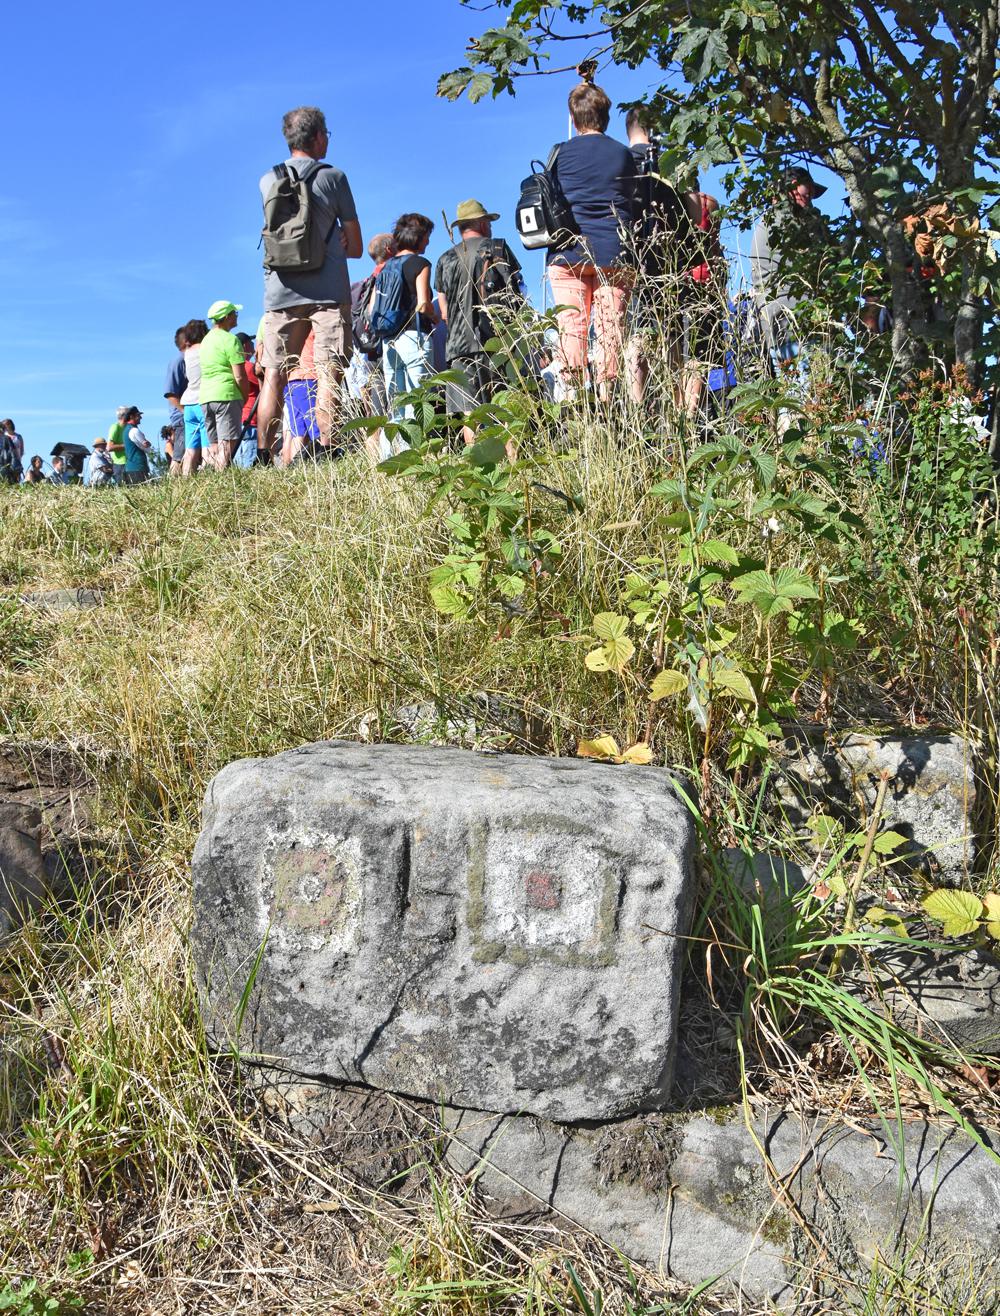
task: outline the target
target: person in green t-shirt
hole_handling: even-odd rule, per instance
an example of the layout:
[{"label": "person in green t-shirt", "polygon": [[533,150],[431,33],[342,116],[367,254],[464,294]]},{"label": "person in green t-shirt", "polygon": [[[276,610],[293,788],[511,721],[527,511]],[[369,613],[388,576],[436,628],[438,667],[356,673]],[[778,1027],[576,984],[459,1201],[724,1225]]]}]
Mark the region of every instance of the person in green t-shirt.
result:
[{"label": "person in green t-shirt", "polygon": [[116,421],[109,427],[107,439],[107,452],[113,464],[113,474],[114,482],[118,484],[122,483],[126,464],[124,418],[129,408],[125,407],[118,407],[116,413]]},{"label": "person in green t-shirt", "polygon": [[200,347],[201,376],[199,398],[204,415],[206,432],[209,440],[209,460],[221,470],[230,465],[240,442],[242,409],[247,393],[243,346],[231,331],[236,324],[241,306],[228,301],[216,301],[209,309],[207,316],[214,326],[202,341]]}]

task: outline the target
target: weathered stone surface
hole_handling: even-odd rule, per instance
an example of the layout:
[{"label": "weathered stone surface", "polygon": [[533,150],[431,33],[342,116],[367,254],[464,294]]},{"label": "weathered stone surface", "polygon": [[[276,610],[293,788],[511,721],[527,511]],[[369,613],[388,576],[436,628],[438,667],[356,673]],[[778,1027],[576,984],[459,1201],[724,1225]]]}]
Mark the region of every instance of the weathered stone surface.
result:
[{"label": "weathered stone surface", "polygon": [[[867,1132],[824,1117],[809,1121],[782,1111],[759,1114],[748,1131],[740,1104],[691,1113],[655,1113],[604,1125],[570,1126],[537,1119],[435,1107],[365,1090],[297,1081],[273,1072],[266,1075],[269,1107],[335,1157],[340,1172],[368,1186],[408,1194],[422,1189],[421,1168],[442,1150],[451,1169],[473,1180],[491,1215],[521,1222],[545,1218],[595,1234],[654,1271],[690,1285],[713,1279],[712,1300],[741,1291],[734,1304],[770,1302],[797,1310],[839,1311],[837,1296],[868,1280],[875,1257],[904,1258],[918,1272],[927,1259],[938,1260],[942,1300],[950,1282],[958,1294],[973,1273],[980,1298],[996,1291],[1000,1240],[1000,1167],[991,1155],[959,1132],[917,1120],[904,1126],[903,1140],[874,1124]],[[828,1299],[817,1308],[796,1301],[812,1280]],[[768,1179],[757,1143],[764,1147],[786,1195]]]},{"label": "weathered stone surface", "polygon": [[60,612],[89,610],[103,606],[103,596],[100,590],[88,588],[70,588],[26,593],[21,596],[22,603],[50,612]]},{"label": "weathered stone surface", "polygon": [[439,702],[428,701],[396,707],[381,720],[373,713],[366,714],[357,725],[360,740],[371,742],[380,731],[382,736],[425,745],[447,745],[465,748],[524,748],[539,751],[549,740],[549,731],[542,716],[528,712],[523,706],[483,691],[463,696],[455,696]]},{"label": "weathered stone surface", "polygon": [[991,1287],[1000,1239],[1000,1168],[991,1156],[962,1135],[919,1122],[906,1126],[901,1150],[877,1127],[866,1134],[824,1121],[809,1123],[786,1114],[756,1120],[753,1131],[789,1193],[783,1198],[771,1190],[758,1149],[737,1107],[692,1117],[657,1115],[596,1129],[572,1129],[517,1117],[492,1119],[470,1112],[448,1112],[452,1140],[447,1154],[458,1170],[475,1174],[501,1214],[522,1214],[543,1205],[616,1245],[631,1258],[692,1285],[717,1276],[720,1288],[736,1287],[751,1297],[789,1305],[819,1258],[815,1243],[820,1243],[843,1275],[863,1278],[878,1254],[891,1257],[905,1245],[915,1265],[920,1254],[946,1258],[960,1288],[964,1261],[982,1268]]},{"label": "weathered stone surface", "polygon": [[939,950],[901,946],[872,947],[866,954],[864,963],[856,965],[844,980],[867,998],[874,1008],[890,1013],[896,1020],[925,1037],[966,1051],[992,1055],[1000,1054],[1000,958],[979,947]]},{"label": "weathered stone surface", "polygon": [[898,854],[911,868],[918,868],[944,883],[956,884],[965,881],[974,859],[973,815],[976,790],[971,751],[967,741],[956,735],[927,736],[899,735],[881,736],[850,734],[818,744],[801,737],[792,739],[778,784],[779,801],[793,824],[801,824],[817,805],[853,826],[864,825],[864,812],[873,810],[881,771],[888,770],[891,774],[882,825],[903,835],[908,843]]},{"label": "weathered stone surface", "polygon": [[87,870],[84,851],[93,834],[92,804],[95,791],[94,773],[106,770],[108,761],[101,755],[46,741],[0,740],[0,800],[17,806],[39,809],[41,817],[40,841],[48,889],[58,896],[71,880],[83,877]]},{"label": "weathered stone surface", "polygon": [[748,853],[738,848],[729,847],[722,850],[720,854],[721,862],[745,893],[767,906],[777,905],[789,901],[808,884],[801,866],[781,856],[765,852]]},{"label": "weathered stone surface", "polygon": [[459,750],[331,742],[229,766],[211,783],[194,860],[194,948],[207,1020],[220,1041],[239,1031],[242,1046],[295,1070],[473,1108],[532,1112],[560,1120],[612,1118],[663,1104],[671,1084],[680,967],[693,897],[691,823],[666,774],[655,769],[596,765],[579,760],[484,756]]},{"label": "weathered stone surface", "polygon": [[0,800],[0,935],[8,933],[37,911],[44,899],[47,887],[45,865],[41,847],[41,814],[37,808]]}]

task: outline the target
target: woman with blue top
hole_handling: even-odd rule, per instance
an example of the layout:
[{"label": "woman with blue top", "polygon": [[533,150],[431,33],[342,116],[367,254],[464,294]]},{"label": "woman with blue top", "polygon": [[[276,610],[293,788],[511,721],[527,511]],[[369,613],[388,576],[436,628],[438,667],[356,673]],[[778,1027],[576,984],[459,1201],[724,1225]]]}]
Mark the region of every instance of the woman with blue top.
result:
[{"label": "woman with blue top", "polygon": [[558,312],[560,356],[571,380],[579,387],[584,382],[591,312],[594,318],[595,344],[592,379],[602,398],[618,375],[623,345],[623,328],[633,274],[622,239],[632,226],[635,161],[629,148],[606,135],[612,103],[602,88],[584,81],[569,94],[569,109],[577,135],[560,145],[551,169],[572,211],[580,235],[570,246],[547,256],[548,275]]}]

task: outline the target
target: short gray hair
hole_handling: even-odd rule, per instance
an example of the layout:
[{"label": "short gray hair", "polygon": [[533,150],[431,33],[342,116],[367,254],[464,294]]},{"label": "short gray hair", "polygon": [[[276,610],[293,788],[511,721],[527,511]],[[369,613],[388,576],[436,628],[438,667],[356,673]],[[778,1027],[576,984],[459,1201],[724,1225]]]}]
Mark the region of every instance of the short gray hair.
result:
[{"label": "short gray hair", "polygon": [[326,130],[326,123],[323,111],[316,107],[305,106],[288,111],[283,117],[282,128],[283,134],[290,149],[305,149],[318,133]]},{"label": "short gray hair", "polygon": [[392,234],[388,233],[377,233],[370,241],[368,245],[368,254],[373,262],[380,263],[384,261],[393,253],[394,245]]},{"label": "short gray hair", "polygon": [[124,406],[119,406],[116,410],[116,418],[119,422],[127,415],[131,408]]}]

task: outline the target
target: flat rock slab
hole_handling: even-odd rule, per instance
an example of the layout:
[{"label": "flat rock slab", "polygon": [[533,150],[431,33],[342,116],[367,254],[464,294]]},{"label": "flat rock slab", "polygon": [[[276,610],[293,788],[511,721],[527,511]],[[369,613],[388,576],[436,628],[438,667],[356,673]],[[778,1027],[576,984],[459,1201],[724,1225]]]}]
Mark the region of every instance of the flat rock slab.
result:
[{"label": "flat rock slab", "polygon": [[47,591],[29,592],[22,595],[20,600],[25,604],[48,612],[58,612],[90,610],[103,606],[103,596],[100,590],[89,588],[67,588]]},{"label": "flat rock slab", "polygon": [[[456,1170],[477,1175],[498,1214],[524,1216],[542,1205],[613,1244],[630,1258],[691,1286],[714,1279],[713,1295],[729,1289],[794,1310],[812,1272],[835,1273],[864,1283],[878,1259],[903,1255],[914,1268],[924,1259],[942,1260],[958,1294],[970,1273],[976,1273],[978,1293],[996,1292],[1000,1230],[1000,1166],[994,1156],[958,1132],[916,1121],[899,1130],[848,1128],[827,1117],[811,1121],[781,1112],[754,1117],[751,1135],[738,1106],[690,1116],[658,1115],[596,1128],[572,1129],[517,1117],[488,1120],[481,1114],[444,1112],[452,1134],[447,1153]],[[764,1147],[785,1195],[773,1188],[758,1149]]]},{"label": "flat rock slab", "polygon": [[898,854],[906,866],[917,869],[945,884],[964,884],[974,860],[974,816],[976,788],[971,746],[959,735],[884,735],[846,734],[824,742],[796,736],[790,743],[778,784],[779,800],[792,824],[802,824],[817,805],[852,826],[861,826],[874,807],[881,771],[889,771],[889,787],[881,825],[900,833],[907,841]]},{"label": "flat rock slab", "polygon": [[192,939],[206,1021],[217,1039],[295,1070],[463,1107],[538,1114],[559,1121],[615,1118],[662,1105],[671,1086],[681,963],[693,905],[693,827],[666,773],[652,768],[598,765],[579,760],[478,755],[464,750],[326,742],[265,759],[228,765],[210,784],[193,864],[195,916]]},{"label": "flat rock slab", "polygon": [[[427,1191],[426,1166],[443,1153],[446,1163],[472,1183],[492,1216],[527,1224],[543,1219],[598,1236],[656,1273],[687,1285],[710,1284],[714,1303],[732,1293],[737,1310],[785,1308],[809,1313],[849,1311],[880,1260],[902,1258],[915,1274],[931,1263],[941,1311],[966,1311],[970,1275],[985,1314],[998,1290],[1000,1239],[1000,1167],[993,1153],[955,1129],[915,1120],[898,1127],[843,1125],[833,1113],[809,1119],[778,1109],[757,1111],[748,1129],[739,1103],[686,1113],[653,1113],[614,1123],[581,1126],[414,1103],[368,1089],[323,1085],[282,1073],[253,1071],[268,1109],[310,1140],[351,1180],[404,1197]],[[766,1149],[773,1177],[765,1167],[760,1148]]]}]

